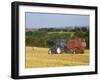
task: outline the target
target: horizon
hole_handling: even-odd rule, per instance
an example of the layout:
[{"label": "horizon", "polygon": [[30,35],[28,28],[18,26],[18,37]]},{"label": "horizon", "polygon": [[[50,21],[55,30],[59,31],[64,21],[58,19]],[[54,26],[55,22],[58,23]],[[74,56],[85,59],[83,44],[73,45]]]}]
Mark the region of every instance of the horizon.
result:
[{"label": "horizon", "polygon": [[38,28],[40,27],[35,27],[29,28],[31,27],[27,28],[27,27],[24,29],[45,29],[43,28],[47,29],[51,29],[49,28],[56,29],[67,29],[68,28],[69,29],[80,28],[84,27],[88,29],[89,29],[89,26],[82,26],[80,27],[77,26],[73,27],[44,27]]}]

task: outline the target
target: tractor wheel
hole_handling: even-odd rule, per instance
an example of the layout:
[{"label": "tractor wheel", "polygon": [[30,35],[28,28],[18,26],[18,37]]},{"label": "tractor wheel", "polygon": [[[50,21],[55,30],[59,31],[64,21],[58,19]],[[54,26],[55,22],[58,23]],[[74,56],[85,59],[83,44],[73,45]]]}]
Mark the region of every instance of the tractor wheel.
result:
[{"label": "tractor wheel", "polygon": [[58,54],[61,54],[61,48],[59,46],[56,50],[57,55]]},{"label": "tractor wheel", "polygon": [[48,54],[52,54],[52,52],[50,48],[48,51]]}]

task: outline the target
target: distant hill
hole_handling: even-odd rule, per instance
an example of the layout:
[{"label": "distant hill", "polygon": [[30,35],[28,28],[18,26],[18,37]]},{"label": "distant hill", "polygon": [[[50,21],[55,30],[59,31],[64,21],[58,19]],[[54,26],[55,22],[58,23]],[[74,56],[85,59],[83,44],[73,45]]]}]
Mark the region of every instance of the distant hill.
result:
[{"label": "distant hill", "polygon": [[25,32],[33,31],[37,31],[39,29],[35,28],[25,28]]},{"label": "distant hill", "polygon": [[40,27],[29,28],[25,28],[25,32],[34,31],[43,31],[52,32],[50,31],[54,32],[56,31],[60,32],[58,31],[65,31],[63,32],[68,31],[74,31],[78,30],[81,31],[79,30],[84,31],[88,31],[89,30],[89,26],[85,26],[81,27],[82,26],[79,27],[75,26],[77,27],[50,27],[46,28],[48,27],[44,27],[38,28]]}]

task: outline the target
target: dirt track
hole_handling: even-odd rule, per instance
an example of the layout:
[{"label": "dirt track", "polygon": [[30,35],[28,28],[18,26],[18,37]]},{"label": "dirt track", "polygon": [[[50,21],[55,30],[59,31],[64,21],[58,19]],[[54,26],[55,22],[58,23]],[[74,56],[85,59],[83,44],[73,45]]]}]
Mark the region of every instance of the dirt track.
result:
[{"label": "dirt track", "polygon": [[70,54],[66,53],[62,54],[48,54],[48,48],[43,48],[33,47],[35,48],[31,47],[26,47],[26,61],[25,59],[26,63],[25,67],[28,68],[43,67],[51,67],[66,66],[74,66],[85,65],[89,65],[89,50],[85,50],[85,53],[83,54]]}]

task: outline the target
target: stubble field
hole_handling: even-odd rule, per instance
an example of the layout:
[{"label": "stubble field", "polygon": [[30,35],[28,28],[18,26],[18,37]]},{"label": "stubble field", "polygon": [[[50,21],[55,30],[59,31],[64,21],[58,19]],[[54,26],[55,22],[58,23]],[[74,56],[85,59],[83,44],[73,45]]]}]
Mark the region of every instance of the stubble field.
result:
[{"label": "stubble field", "polygon": [[47,67],[53,67],[68,66],[76,66],[89,65],[89,50],[85,50],[85,53],[83,54],[70,54],[66,53],[60,54],[48,54],[48,48],[33,47],[28,47],[27,45],[26,50],[25,65],[26,68],[32,68]]}]

